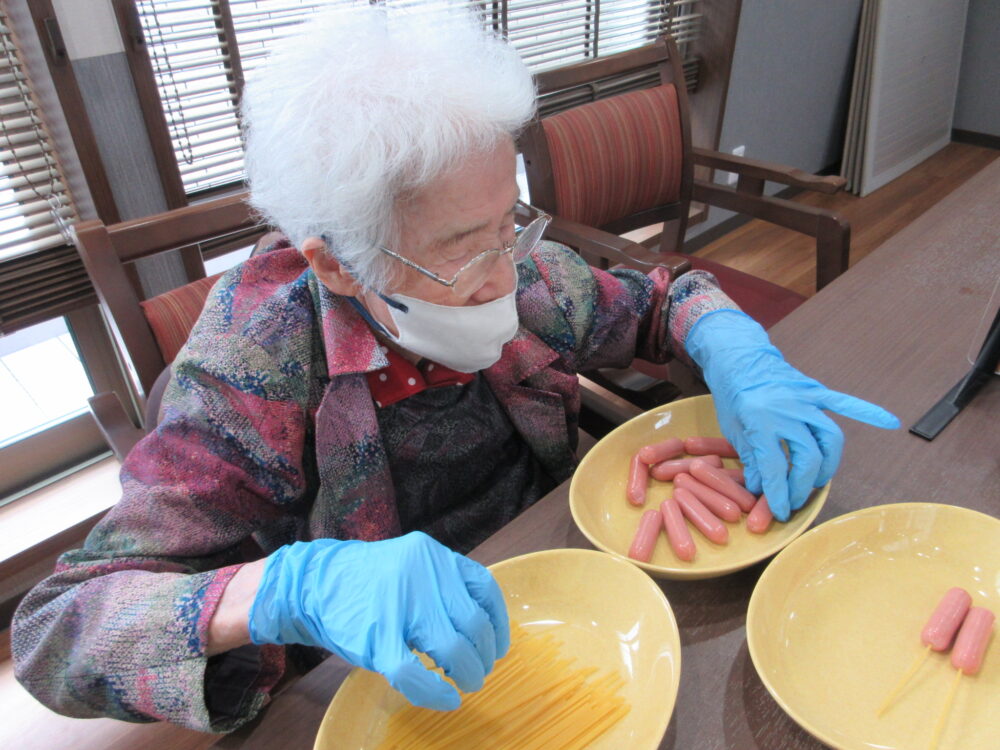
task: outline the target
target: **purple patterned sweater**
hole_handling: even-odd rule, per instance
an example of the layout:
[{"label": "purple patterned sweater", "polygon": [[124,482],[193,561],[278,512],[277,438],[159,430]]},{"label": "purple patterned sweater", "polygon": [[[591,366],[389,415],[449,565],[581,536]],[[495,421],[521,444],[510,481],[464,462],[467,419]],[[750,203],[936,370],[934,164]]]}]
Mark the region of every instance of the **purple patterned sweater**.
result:
[{"label": "purple patterned sweater", "polygon": [[[176,359],[159,426],[132,451],[121,468],[122,498],[90,534],[83,548],[62,555],[53,574],[27,594],[15,615],[11,637],[17,677],[38,699],[58,712],[77,717],[107,716],[132,721],[168,720],[202,731],[228,732],[252,718],[264,705],[285,664],[281,647],[261,647],[250,679],[240,688],[238,708],[219,715],[206,702],[206,631],[221,593],[241,564],[240,546],[252,536],[266,553],[287,542],[325,537],[377,540],[400,533],[394,490],[365,373],[388,364],[370,328],[347,302],[320,285],[297,250],[288,247],[264,254],[235,268],[218,281],[187,345]],[[519,331],[484,377],[514,426],[549,475],[561,481],[574,470],[579,400],[578,370],[626,366],[636,356],[659,363],[683,352],[682,343],[695,320],[710,310],[735,307],[706,272],[690,272],[671,286],[666,272],[598,271],[561,246],[546,242],[519,268]]]}]

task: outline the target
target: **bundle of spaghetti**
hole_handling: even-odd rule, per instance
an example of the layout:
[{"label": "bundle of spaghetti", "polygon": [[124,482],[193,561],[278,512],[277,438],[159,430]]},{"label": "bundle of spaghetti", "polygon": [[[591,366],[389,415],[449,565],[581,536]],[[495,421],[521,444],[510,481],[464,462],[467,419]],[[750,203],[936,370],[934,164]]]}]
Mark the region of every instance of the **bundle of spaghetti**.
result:
[{"label": "bundle of spaghetti", "polygon": [[377,750],[417,749],[438,750],[475,748],[479,750],[570,750],[587,747],[628,713],[630,707],[617,693],[624,685],[622,678],[613,672],[597,676],[598,667],[573,667],[573,660],[559,657],[560,642],[549,634],[533,636],[514,624],[512,628],[512,645],[508,655],[497,663],[480,691],[464,695],[462,706],[452,713],[407,706],[390,717],[385,738]]}]

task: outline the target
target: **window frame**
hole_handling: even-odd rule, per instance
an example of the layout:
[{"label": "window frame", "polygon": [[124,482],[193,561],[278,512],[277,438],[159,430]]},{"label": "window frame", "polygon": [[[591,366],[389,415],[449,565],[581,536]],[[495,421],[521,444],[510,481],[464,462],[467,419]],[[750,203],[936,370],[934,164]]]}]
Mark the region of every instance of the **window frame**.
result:
[{"label": "window frame", "polygon": [[[740,10],[742,0],[697,0],[701,23],[712,29],[712,33],[701,33],[696,40],[690,42],[692,60],[685,64],[686,75],[697,80],[697,89],[688,92],[691,105],[693,143],[699,147],[718,148]],[[241,180],[186,194],[155,78],[135,0],[111,0],[125,47],[134,83],[159,168],[164,191],[172,205],[183,205],[245,189],[245,181]],[[218,11],[217,27],[219,43],[228,50],[230,88],[237,110],[244,80],[244,72],[229,0],[209,0]],[[507,31],[509,0],[491,0],[479,5],[491,17],[494,30],[502,33]],[[677,7],[674,0],[649,0],[650,15],[673,14]],[[600,0],[586,0],[587,9],[593,7],[595,32],[599,27]],[[692,221],[702,220],[706,214],[703,207]]]},{"label": "window frame", "polygon": [[[109,453],[109,449],[89,409],[0,449],[0,504],[28,488],[46,481],[53,476],[103,454]],[[94,393],[109,391],[128,394],[127,385],[122,374],[117,353],[107,331],[102,315],[96,303],[65,313],[66,324],[76,346]]]},{"label": "window frame", "polygon": [[[0,319],[0,332],[16,330],[57,317],[64,317],[95,394],[109,390],[126,393],[124,374],[81,259],[72,245],[66,244],[0,262],[0,282],[8,282],[0,297],[10,302],[7,319]],[[119,214],[55,16],[51,0],[29,0],[24,4],[7,6],[8,20],[19,33],[19,57],[35,82],[47,73],[55,93],[54,100],[44,102],[62,110],[59,114],[46,109],[46,116],[60,115],[69,139],[70,153],[60,150],[59,163],[73,175],[65,175],[71,184],[75,178],[89,194],[77,202],[83,220],[94,212],[106,223],[119,222]],[[67,469],[109,451],[90,412],[84,412],[0,449],[0,502]],[[28,277],[37,281],[25,285],[24,298],[37,300],[36,304],[22,304],[18,292],[7,293]],[[38,39],[25,32],[30,24]],[[37,65],[27,65],[28,57]]]}]

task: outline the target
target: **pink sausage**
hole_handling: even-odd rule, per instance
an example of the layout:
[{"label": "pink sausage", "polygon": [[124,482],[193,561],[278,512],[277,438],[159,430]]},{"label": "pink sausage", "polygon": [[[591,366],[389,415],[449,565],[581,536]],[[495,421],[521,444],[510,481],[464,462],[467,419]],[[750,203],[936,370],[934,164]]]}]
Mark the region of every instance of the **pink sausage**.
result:
[{"label": "pink sausage", "polygon": [[686,525],[677,501],[673,498],[668,498],[661,503],[660,510],[668,539],[673,550],[677,557],[684,561],[692,561],[696,554],[696,548],[691,534]]},{"label": "pink sausage", "polygon": [[640,561],[647,562],[651,559],[655,545],[664,522],[660,512],[652,509],[644,512],[641,518],[634,538],[628,553],[629,557]]},{"label": "pink sausage", "polygon": [[674,488],[684,488],[691,492],[715,515],[724,521],[735,522],[741,518],[741,512],[739,506],[734,502],[720,493],[706,486],[686,473],[680,473],[674,477]]},{"label": "pink sausage", "polygon": [[773,515],[770,510],[767,501],[766,496],[761,495],[748,515],[746,521],[747,529],[753,533],[762,534],[766,532],[770,526],[773,520]]},{"label": "pink sausage", "polygon": [[[655,479],[666,481],[672,480],[679,472],[689,472],[691,462],[696,459],[688,458],[682,459],[670,460],[661,462],[650,467],[649,474]],[[710,455],[701,458],[721,468],[722,464],[721,457]]]},{"label": "pink sausage", "polygon": [[638,455],[632,457],[627,485],[627,498],[630,503],[637,506],[641,506],[645,504],[648,475],[648,468],[646,464],[641,461]]},{"label": "pink sausage", "polygon": [[945,651],[950,647],[972,604],[972,599],[969,593],[960,587],[953,587],[947,591],[940,601],[921,632],[921,643],[939,652]]},{"label": "pink sausage", "polygon": [[689,454],[694,455],[702,455],[715,454],[721,457],[740,458],[735,449],[724,438],[706,437],[689,437],[684,440],[684,451]]},{"label": "pink sausage", "polygon": [[722,545],[728,543],[728,528],[715,516],[688,490],[682,487],[675,488],[674,498],[684,516],[708,539],[716,544]]},{"label": "pink sausage", "polygon": [[637,455],[642,462],[648,465],[659,463],[679,456],[684,453],[684,442],[678,438],[668,438],[668,439],[652,444],[646,446],[640,449]]},{"label": "pink sausage", "polygon": [[981,668],[985,653],[992,631],[995,618],[993,612],[988,609],[980,607],[971,607],[968,612],[956,639],[951,655],[951,662],[953,666],[967,675],[975,675]]},{"label": "pink sausage", "polygon": [[720,469],[700,459],[694,459],[691,464],[691,474],[699,481],[724,495],[734,501],[743,512],[750,512],[756,503],[756,497],[736,482]]},{"label": "pink sausage", "polygon": [[[743,469],[739,468],[723,468],[723,471],[731,478],[739,484],[745,486],[745,478]],[[702,458],[711,458],[711,456],[706,456]]]}]

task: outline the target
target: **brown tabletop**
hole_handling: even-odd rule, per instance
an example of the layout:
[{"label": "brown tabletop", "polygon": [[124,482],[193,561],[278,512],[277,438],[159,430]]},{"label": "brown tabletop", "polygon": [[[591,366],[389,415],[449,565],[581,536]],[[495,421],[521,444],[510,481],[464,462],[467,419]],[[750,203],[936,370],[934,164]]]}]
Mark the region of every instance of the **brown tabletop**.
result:
[{"label": "brown tabletop", "polygon": [[[890,433],[838,418],[847,438],[843,461],[818,522],[870,505],[909,501],[940,502],[969,507],[1000,517],[1000,382],[995,377],[934,442],[927,442],[906,430],[969,370],[968,354],[1000,273],[1000,159],[989,166],[773,328],[772,339],[792,364],[831,387],[879,403],[899,416],[905,428]],[[738,573],[709,581],[669,581],[662,584],[679,623],[683,647],[681,684],[675,711],[661,748],[673,750],[779,750],[823,747],[788,718],[763,687],[750,661],[745,638],[745,616],[750,594],[766,562]],[[344,665],[331,658],[279,695],[256,724],[222,741],[221,746],[245,750],[310,749],[325,708],[347,671]],[[590,547],[569,516],[567,482],[476,549],[471,556],[487,565],[517,554],[554,547]]]}]

